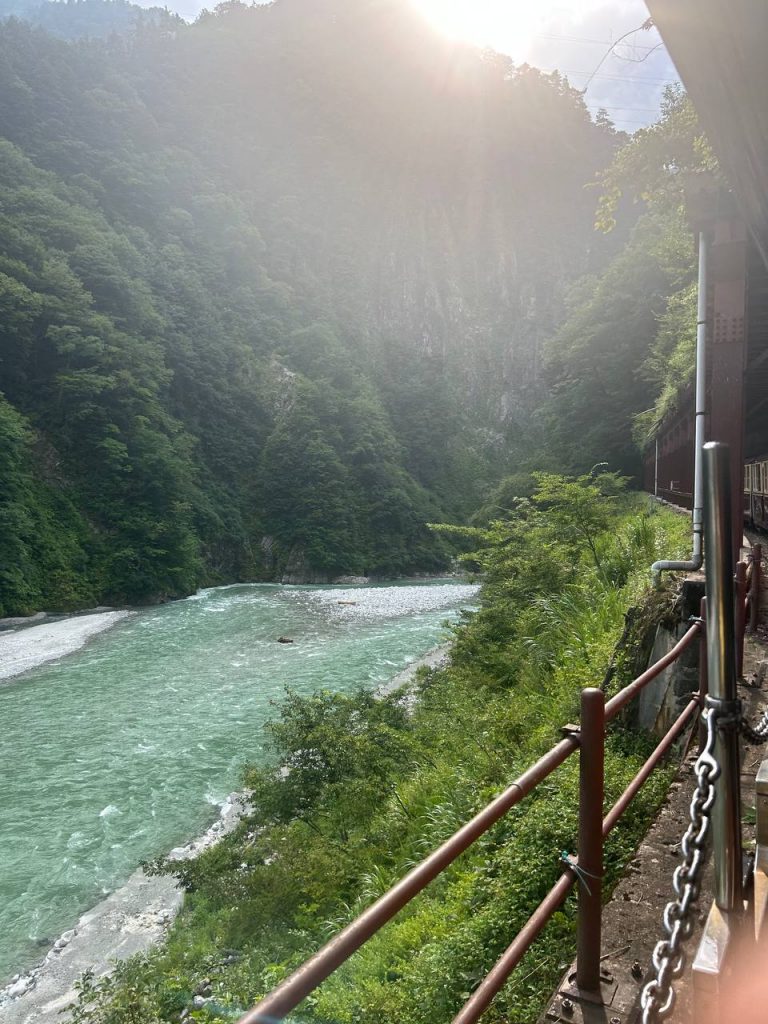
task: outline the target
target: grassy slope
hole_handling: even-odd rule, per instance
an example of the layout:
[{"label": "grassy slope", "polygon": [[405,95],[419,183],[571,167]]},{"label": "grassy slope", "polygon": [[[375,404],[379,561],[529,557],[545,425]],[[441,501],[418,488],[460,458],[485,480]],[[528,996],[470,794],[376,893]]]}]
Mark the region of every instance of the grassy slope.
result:
[{"label": "grassy slope", "polygon": [[[600,500],[608,514],[593,551],[572,538],[552,507],[520,506],[515,520],[491,528],[485,535],[485,596],[482,611],[457,629],[451,667],[422,675],[420,702],[409,716],[395,697],[382,702],[322,695],[308,701],[290,697],[273,734],[278,762],[292,765],[287,781],[277,781],[273,770],[250,772],[260,811],[232,837],[184,870],[190,895],[165,947],[128,963],[103,990],[91,991],[77,1011],[76,1020],[115,1024],[177,1020],[201,982],[210,978],[212,1001],[190,1018],[205,1021],[231,1020],[485,804],[558,738],[559,725],[577,718],[579,689],[602,682],[623,629],[625,610],[645,600],[653,558],[681,554],[686,544],[687,521],[664,510],[647,511],[647,498],[628,496]],[[292,1020],[333,1024],[437,1024],[448,1020],[512,938],[558,875],[560,851],[576,849],[577,760],[573,759],[493,829],[305,1003]],[[574,918],[571,900],[553,920],[485,1019],[526,1024],[535,1020],[573,946]],[[650,782],[608,844],[609,882],[616,879],[664,792],[669,777],[662,771]],[[607,798],[613,801],[639,767],[649,741],[620,727],[611,728],[607,754]],[[620,657],[610,688],[628,681]]]}]

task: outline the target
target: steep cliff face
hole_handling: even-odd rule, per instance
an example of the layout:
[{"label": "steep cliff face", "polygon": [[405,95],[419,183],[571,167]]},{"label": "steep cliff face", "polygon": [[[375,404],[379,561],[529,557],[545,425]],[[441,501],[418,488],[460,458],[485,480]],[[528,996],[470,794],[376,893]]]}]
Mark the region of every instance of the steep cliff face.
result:
[{"label": "steep cliff face", "polygon": [[[0,201],[1,388],[20,426],[6,438],[20,482],[5,497],[16,553],[4,573],[0,603],[7,612],[101,598],[132,601],[186,592],[201,582],[282,573],[292,552],[301,551],[310,572],[335,575],[432,570],[446,564],[447,552],[424,523],[467,514],[509,464],[504,441],[537,399],[540,342],[558,321],[566,282],[602,258],[593,251],[591,195],[583,188],[610,155],[615,135],[591,122],[581,98],[560,80],[437,38],[403,0],[280,0],[262,8],[226,3],[191,26],[147,25],[108,42],[65,43],[15,20],[0,27]],[[19,583],[18,564],[32,565],[35,585]],[[40,552],[40,508],[52,527]],[[52,590],[45,564],[58,565],[60,584]],[[274,539],[268,564],[259,545],[263,535]]]},{"label": "steep cliff face", "polygon": [[141,92],[166,136],[187,145],[191,131],[205,138],[205,160],[233,187],[244,190],[254,203],[271,274],[316,297],[341,320],[368,329],[363,342],[380,350],[404,341],[413,353],[444,361],[462,377],[464,390],[497,413],[524,408],[538,377],[539,340],[560,320],[563,285],[601,262],[593,239],[594,193],[584,187],[609,160],[616,136],[591,123],[580,96],[556,77],[514,68],[507,59],[439,39],[402,0],[333,0],[327,3],[284,0],[255,12],[229,4],[227,13],[211,16],[174,40],[158,40],[154,66],[166,68],[161,81],[145,82]]}]

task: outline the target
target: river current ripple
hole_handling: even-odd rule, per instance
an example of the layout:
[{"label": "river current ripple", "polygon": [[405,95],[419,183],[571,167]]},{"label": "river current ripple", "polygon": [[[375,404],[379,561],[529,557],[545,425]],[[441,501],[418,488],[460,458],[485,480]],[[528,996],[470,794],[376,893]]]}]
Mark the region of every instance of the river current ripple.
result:
[{"label": "river current ripple", "polygon": [[287,687],[304,694],[322,688],[348,692],[361,685],[376,688],[446,638],[445,622],[476,601],[477,587],[454,583],[434,583],[342,588],[241,585],[203,591],[187,600],[132,614],[73,654],[0,685],[0,759],[3,799],[0,809],[0,984],[39,959],[49,942],[128,877],[140,861],[157,856],[206,829],[227,794],[237,787],[242,764],[265,759],[262,731]]}]

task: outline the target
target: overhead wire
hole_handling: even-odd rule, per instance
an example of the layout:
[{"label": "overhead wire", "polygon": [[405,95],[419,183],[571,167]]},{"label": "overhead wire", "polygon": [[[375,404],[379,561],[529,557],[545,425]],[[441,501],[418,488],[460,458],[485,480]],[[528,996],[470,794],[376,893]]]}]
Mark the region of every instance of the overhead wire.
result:
[{"label": "overhead wire", "polygon": [[639,31],[649,31],[653,26],[652,18],[648,18],[639,26],[625,33],[616,40],[606,51],[587,80],[582,91],[585,92],[597,74],[604,63],[612,53],[614,53],[616,47],[625,39]]},{"label": "overhead wire", "polygon": [[604,80],[609,80],[627,82],[643,84],[652,84],[673,85],[679,83],[680,79],[668,79],[652,77],[647,77],[627,79],[626,75],[617,75],[602,73],[596,74],[593,72],[572,70],[555,67],[539,68],[545,72],[557,72],[567,75],[586,75]]},{"label": "overhead wire", "polygon": [[618,52],[613,53],[617,59],[633,63],[642,63],[649,58],[651,54],[663,46],[663,42],[659,42],[654,46],[648,49],[644,56],[639,58],[621,56]]}]

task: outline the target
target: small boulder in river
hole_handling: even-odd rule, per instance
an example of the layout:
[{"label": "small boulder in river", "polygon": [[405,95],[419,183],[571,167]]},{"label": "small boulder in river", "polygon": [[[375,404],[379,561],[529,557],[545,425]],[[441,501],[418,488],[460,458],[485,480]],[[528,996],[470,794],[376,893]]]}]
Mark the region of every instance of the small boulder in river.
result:
[{"label": "small boulder in river", "polygon": [[338,605],[351,606],[356,606],[358,602],[356,601],[344,600],[340,600],[336,602]]},{"label": "small boulder in river", "polygon": [[294,640],[290,638],[284,637],[279,637],[277,641],[278,643],[285,644],[293,644]]}]

